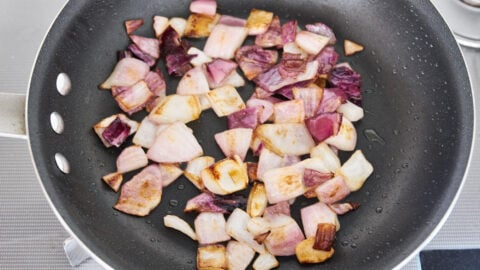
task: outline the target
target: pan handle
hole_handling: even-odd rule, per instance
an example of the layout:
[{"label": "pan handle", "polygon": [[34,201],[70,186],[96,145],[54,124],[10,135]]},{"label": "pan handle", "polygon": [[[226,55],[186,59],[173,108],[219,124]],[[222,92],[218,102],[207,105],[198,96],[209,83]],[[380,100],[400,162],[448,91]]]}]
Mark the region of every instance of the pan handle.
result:
[{"label": "pan handle", "polygon": [[27,138],[26,133],[25,117],[25,113],[26,95],[24,94],[4,93],[0,93],[0,137],[20,138],[25,139]]}]

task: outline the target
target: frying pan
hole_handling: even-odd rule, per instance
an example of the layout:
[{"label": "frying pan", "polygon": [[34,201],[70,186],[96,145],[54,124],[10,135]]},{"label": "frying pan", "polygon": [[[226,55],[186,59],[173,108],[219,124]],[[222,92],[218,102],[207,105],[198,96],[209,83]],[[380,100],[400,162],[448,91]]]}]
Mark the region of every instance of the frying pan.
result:
[{"label": "frying pan", "polygon": [[[279,258],[281,269],[319,268],[338,269],[389,269],[402,266],[431,239],[446,219],[461,188],[471,152],[473,132],[473,100],[468,76],[461,53],[447,26],[429,1],[405,0],[400,1],[302,0],[266,0],[262,1],[219,1],[219,12],[245,18],[252,8],[265,9],[279,15],[282,20],[297,19],[300,25],[321,21],[333,27],[339,41],[347,38],[365,45],[366,51],[351,57],[341,56],[341,61],[347,61],[362,74],[365,118],[356,124],[359,137],[357,146],[374,165],[375,171],[361,190],[350,195],[348,200],[361,203],[360,209],[339,218],[342,228],[337,235],[334,257],[322,265],[300,266],[294,257]],[[119,196],[102,183],[101,176],[115,170],[115,159],[121,149],[105,149],[90,127],[101,119],[120,111],[108,91],[100,91],[97,87],[110,73],[116,62],[116,51],[126,48],[129,42],[123,27],[124,19],[145,18],[145,24],[137,34],[152,36],[151,24],[153,15],[188,17],[188,1],[168,0],[146,1],[107,0],[99,1],[76,0],[68,2],[51,28],[40,50],[32,75],[28,94],[26,117],[28,138],[37,173],[52,207],[63,224],[103,265],[116,269],[195,269],[196,244],[182,234],[163,227],[163,215],[173,213],[192,223],[193,215],[182,213],[186,200],[199,193],[184,177],[164,190],[161,205],[144,219],[119,213],[112,208]],[[213,134],[226,128],[226,122],[207,110],[200,120],[190,124],[208,154],[220,159],[222,155],[212,138]],[[72,85],[70,93],[63,95],[56,91],[56,80],[60,73],[68,74]],[[64,120],[64,130],[59,134],[52,130],[50,118],[54,111]],[[70,166],[67,173],[60,171],[55,158],[62,154]],[[298,209],[310,203],[299,199],[292,208],[293,217],[298,220]],[[178,79],[168,78],[169,94],[175,90]],[[252,90],[252,84],[240,90],[245,98]],[[133,116],[138,120],[145,116],[139,113]],[[193,45],[201,47],[202,41],[194,41]],[[341,51],[342,42],[338,42],[336,51]],[[342,160],[346,159],[350,153],[343,153]]]}]

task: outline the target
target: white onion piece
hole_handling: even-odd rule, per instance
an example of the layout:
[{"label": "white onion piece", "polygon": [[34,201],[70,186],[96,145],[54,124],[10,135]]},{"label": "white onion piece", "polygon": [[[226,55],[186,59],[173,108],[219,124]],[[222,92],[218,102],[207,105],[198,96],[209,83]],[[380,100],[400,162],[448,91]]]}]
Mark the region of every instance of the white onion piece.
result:
[{"label": "white onion piece", "polygon": [[305,59],[308,57],[308,53],[306,52],[302,49],[294,42],[290,42],[283,45],[283,53],[300,54],[303,59]]},{"label": "white onion piece", "polygon": [[193,184],[200,190],[204,190],[204,185],[201,176],[201,171],[204,169],[209,167],[215,163],[215,161],[213,157],[207,156],[201,156],[189,161],[185,169],[184,175]]},{"label": "white onion piece", "polygon": [[289,256],[295,254],[295,248],[297,244],[304,240],[304,236],[301,229],[297,223],[293,218],[283,215],[282,214],[281,219],[289,220],[283,224],[279,226],[273,226],[269,234],[266,238],[264,242],[267,249],[272,255],[279,256]]},{"label": "white onion piece", "polygon": [[201,113],[201,108],[200,103],[197,96],[192,95],[169,95],[161,101],[150,113],[148,117],[154,122],[160,124],[168,124],[173,123],[179,121],[185,123],[195,120],[199,118]]},{"label": "white onion piece", "polygon": [[268,29],[273,19],[273,15],[275,15],[271,12],[265,11],[264,10],[252,9],[247,20],[246,25],[248,32],[249,35],[257,35],[265,33]]},{"label": "white onion piece", "polygon": [[284,123],[282,124],[264,124],[257,127],[255,131],[255,136],[261,139],[265,146],[277,154],[282,156],[285,155],[301,155],[308,154],[315,144],[305,124],[301,123]]},{"label": "white onion piece", "polygon": [[227,85],[222,87],[214,89],[206,94],[214,111],[219,117],[228,115],[234,112],[244,109],[245,105],[241,97],[233,86]]},{"label": "white onion piece", "polygon": [[162,177],[162,183],[163,187],[165,187],[169,185],[179,178],[183,173],[183,172],[182,168],[181,170],[178,164],[172,164],[164,163],[158,165],[161,171]]},{"label": "white onion piece", "polygon": [[186,162],[204,154],[201,146],[200,146],[191,129],[181,122],[177,122],[167,127],[166,129],[157,136],[154,143],[147,153],[148,158],[159,163],[169,163]]},{"label": "white onion piece", "polygon": [[201,109],[203,111],[212,108],[212,106],[208,98],[208,95],[206,94],[200,94],[202,95],[197,95],[198,98],[200,103]]},{"label": "white onion piece", "polygon": [[337,134],[326,139],[324,142],[330,145],[335,147],[340,150],[347,151],[353,151],[355,148],[357,140],[357,135],[356,130],[353,124],[346,118],[342,118],[342,122],[339,130]]},{"label": "white onion piece", "polygon": [[169,20],[169,24],[179,35],[181,37],[183,36],[186,28],[187,22],[184,18],[176,17],[174,17]]},{"label": "white onion piece", "polygon": [[201,66],[197,66],[187,72],[181,79],[178,84],[176,92],[180,95],[192,95],[205,94],[209,92],[210,90],[207,79],[203,71]]},{"label": "white onion piece", "polygon": [[343,176],[346,183],[351,191],[355,191],[359,190],[370,175],[373,171],[373,167],[370,162],[366,159],[361,150],[356,150],[352,155],[342,166],[339,171],[339,174]]},{"label": "white onion piece", "polygon": [[133,143],[137,145],[141,146],[145,148],[150,148],[151,146],[154,142],[156,135],[156,133],[158,126],[157,124],[151,121],[150,121],[148,117],[145,117],[140,124],[140,125],[134,137],[133,138]]},{"label": "white onion piece", "polygon": [[250,216],[240,208],[236,208],[232,213],[228,219],[226,224],[226,228],[227,232],[231,237],[240,242],[244,243],[255,250],[256,252],[263,253],[266,251],[264,245],[257,243],[254,239],[252,234],[248,232],[247,228],[247,224],[250,219]]},{"label": "white onion piece", "polygon": [[301,217],[305,235],[306,238],[315,237],[317,229],[317,225],[320,223],[328,223],[336,225],[338,229],[337,223],[338,225],[337,216],[325,203],[319,202],[312,205],[305,207],[301,209]]},{"label": "white onion piece", "polygon": [[322,162],[329,171],[335,173],[341,166],[340,160],[338,156],[325,142],[322,142],[310,150],[310,157],[318,159],[322,161]]},{"label": "white onion piece", "polygon": [[221,86],[230,85],[234,87],[240,87],[245,86],[245,82],[246,83],[242,76],[235,70],[221,83],[220,87]]},{"label": "white onion piece", "polygon": [[234,159],[228,158],[217,162],[213,165],[201,171],[201,177],[204,185],[207,189],[213,193],[221,195],[227,195],[246,188],[249,182],[246,164],[241,161],[236,155]]},{"label": "white onion piece", "polygon": [[266,206],[267,208],[268,201],[265,187],[263,183],[259,182],[254,182],[254,183],[250,191],[247,203],[247,213],[252,217],[256,217],[260,216],[264,213]]},{"label": "white onion piece", "polygon": [[283,201],[289,200],[301,195],[305,192],[305,188],[303,182],[303,171],[300,167],[290,166],[286,167],[272,169],[266,172],[263,176],[268,199],[269,203],[274,204]]},{"label": "white onion piece", "polygon": [[190,12],[209,16],[213,16],[216,14],[217,4],[216,0],[194,0],[196,1],[191,1],[190,6],[189,5]]},{"label": "white onion piece", "polygon": [[364,117],[364,112],[363,108],[347,100],[346,102],[341,105],[337,108],[337,112],[342,113],[344,118],[345,117],[352,122],[354,122],[358,121]]},{"label": "white onion piece", "polygon": [[330,38],[320,35],[307,31],[299,31],[296,36],[295,39],[295,43],[302,49],[308,53],[313,55],[317,55],[328,43]]},{"label": "white onion piece", "polygon": [[252,217],[247,223],[247,230],[254,236],[256,236],[269,232],[271,228],[270,222],[261,217]]},{"label": "white onion piece", "polygon": [[212,269],[227,269],[227,259],[225,246],[217,244],[213,245],[201,246],[197,249],[197,269],[203,270]]},{"label": "white onion piece", "polygon": [[269,270],[275,268],[279,266],[279,263],[277,259],[271,254],[267,252],[265,253],[261,253],[255,260],[253,264],[253,269],[256,270]]},{"label": "white onion piece", "polygon": [[235,52],[243,43],[247,36],[248,31],[246,27],[230,26],[222,24],[217,24],[213,29],[205,44],[204,51],[207,55],[213,58],[220,58],[229,59],[233,58]]},{"label": "white onion piece", "polygon": [[253,130],[248,128],[236,128],[217,133],[214,136],[216,142],[221,149],[225,156],[231,158],[235,156],[235,155],[239,156],[241,160],[244,160],[248,151],[252,138]]},{"label": "white onion piece", "polygon": [[332,204],[345,198],[350,194],[350,190],[342,176],[337,176],[319,185],[315,190],[315,192],[319,201],[328,204]]},{"label": "white onion piece", "polygon": [[149,66],[144,62],[135,58],[129,57],[120,60],[116,65],[110,76],[99,86],[103,89],[109,89],[113,86],[131,86],[143,79],[150,70]]},{"label": "white onion piece", "polygon": [[117,158],[116,163],[118,173],[124,173],[128,172],[144,167],[148,164],[148,159],[144,151],[141,146],[132,145],[134,146],[125,147]]},{"label": "white onion piece", "polygon": [[224,217],[222,213],[202,212],[196,218],[194,222],[197,236],[199,244],[212,244],[226,241],[230,240],[230,236],[226,232],[226,222]]},{"label": "white onion piece", "polygon": [[255,251],[250,247],[244,243],[233,240],[228,242],[226,249],[228,266],[228,270],[242,270],[247,269],[248,266],[253,259],[255,255]]},{"label": "white onion piece", "polygon": [[167,227],[172,228],[179,231],[183,233],[189,237],[193,240],[197,240],[197,236],[196,234],[187,222],[177,216],[173,215],[165,215],[163,221],[164,219],[164,226]]},{"label": "white onion piece", "polygon": [[302,100],[296,99],[292,100],[280,102],[274,104],[274,123],[303,123],[305,116],[304,104]]},{"label": "white onion piece", "polygon": [[187,54],[192,55],[197,55],[189,62],[194,66],[202,66],[203,64],[208,63],[212,61],[212,58],[211,58],[204,53],[204,52],[199,49],[195,47],[191,47],[187,52]]},{"label": "white onion piece", "polygon": [[155,35],[157,38],[160,37],[169,25],[169,20],[167,17],[159,16],[154,16],[153,21],[153,30],[154,28]]}]

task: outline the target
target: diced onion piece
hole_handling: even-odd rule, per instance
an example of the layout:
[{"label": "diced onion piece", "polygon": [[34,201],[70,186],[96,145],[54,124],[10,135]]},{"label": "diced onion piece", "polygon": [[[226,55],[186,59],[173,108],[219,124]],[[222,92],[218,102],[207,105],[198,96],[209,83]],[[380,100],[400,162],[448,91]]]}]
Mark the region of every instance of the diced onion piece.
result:
[{"label": "diced onion piece", "polygon": [[247,213],[252,217],[258,217],[262,215],[264,211],[267,206],[268,202],[266,191],[264,184],[260,182],[255,182],[252,187],[249,194],[247,205]]},{"label": "diced onion piece", "polygon": [[201,156],[203,157],[198,157],[188,162],[188,163],[185,169],[184,174],[188,180],[194,184],[199,190],[203,190],[204,186],[203,182],[201,178],[201,171],[204,169],[209,167],[215,163],[215,161],[213,157],[207,156]]},{"label": "diced onion piece", "polygon": [[350,194],[350,190],[344,180],[342,176],[337,176],[333,178],[318,186],[315,190],[317,197],[319,201],[327,204],[331,204],[341,200],[348,196]]},{"label": "diced onion piece", "polygon": [[234,70],[230,75],[226,77],[226,79],[220,84],[220,88],[221,86],[230,85],[234,87],[240,87],[245,86],[245,82],[246,83],[242,76],[236,71]]},{"label": "diced onion piece", "polygon": [[270,101],[262,99],[256,98],[250,98],[247,102],[247,107],[252,108],[250,107],[255,107],[259,108],[259,114],[258,119],[260,123],[264,123],[265,122],[271,118],[274,112],[274,104]]},{"label": "diced onion piece", "polygon": [[199,244],[212,244],[226,241],[230,240],[230,236],[226,232],[226,222],[224,217],[222,213],[202,212],[196,218],[194,222],[197,236]]},{"label": "diced onion piece", "polygon": [[200,246],[197,251],[197,269],[200,270],[225,269],[227,268],[227,261],[226,250],[224,245],[215,245]]},{"label": "diced onion piece", "polygon": [[123,176],[121,173],[115,172],[114,173],[110,173],[102,177],[103,181],[116,192],[119,190],[120,186],[123,181]]},{"label": "diced onion piece", "polygon": [[250,247],[244,243],[233,240],[228,242],[226,249],[228,266],[227,269],[232,270],[245,270],[253,259],[255,255],[255,251]]},{"label": "diced onion piece", "polygon": [[187,21],[183,18],[178,17],[174,17],[169,20],[169,24],[179,35],[181,37],[183,36],[187,25]]},{"label": "diced onion piece", "polygon": [[155,139],[156,133],[158,126],[157,124],[151,121],[150,121],[148,117],[144,117],[138,129],[133,138],[133,143],[137,145],[141,146],[145,148],[150,148],[153,143]]},{"label": "diced onion piece", "polygon": [[306,59],[308,55],[308,53],[306,52],[301,48],[294,42],[290,42],[283,45],[283,53],[300,54],[303,59]]},{"label": "diced onion piece", "polygon": [[336,229],[335,225],[327,223],[320,223],[317,225],[317,229],[315,238],[315,242],[313,246],[313,248],[317,250],[330,251],[333,246],[335,239]]},{"label": "diced onion piece", "polygon": [[125,28],[128,35],[129,35],[142,26],[144,22],[143,19],[131,19],[133,20],[129,20],[125,21]]},{"label": "diced onion piece", "polygon": [[273,225],[270,232],[266,238],[264,242],[267,249],[272,255],[279,256],[289,256],[295,254],[295,248],[300,242],[304,240],[304,236],[299,226],[296,221],[292,218],[288,216],[282,216],[278,218],[284,219],[289,221],[281,221],[282,224],[278,226]]},{"label": "diced onion piece", "polygon": [[246,244],[257,252],[262,253],[266,252],[264,245],[258,243],[254,240],[253,236],[247,229],[247,224],[250,219],[250,217],[246,212],[239,208],[236,208],[232,213],[228,219],[226,225],[227,233],[233,238],[238,241]]},{"label": "diced onion piece", "polygon": [[122,186],[121,193],[117,202],[114,207],[115,209],[131,215],[142,216],[149,215],[150,211],[157,207],[161,200],[162,188],[161,172],[156,165],[150,165],[137,174]]},{"label": "diced onion piece", "polygon": [[248,151],[252,138],[253,130],[249,128],[234,128],[236,129],[231,129],[215,134],[214,137],[216,142],[219,146],[226,157],[232,158],[236,155],[240,157],[241,160],[244,160]]},{"label": "diced onion piece", "polygon": [[314,249],[313,246],[315,242],[315,237],[309,237],[303,241],[298,244],[295,250],[296,255],[297,259],[301,264],[312,263],[320,263],[325,261],[332,257],[334,253],[334,249],[332,248],[328,251],[318,250]]},{"label": "diced onion piece", "polygon": [[280,47],[283,45],[282,36],[282,29],[279,17],[278,16],[274,16],[271,22],[268,27],[267,31],[263,33],[259,34],[255,37],[255,45],[258,45],[262,47]]},{"label": "diced onion piece", "polygon": [[268,200],[271,204],[292,199],[304,193],[305,188],[303,184],[303,170],[300,168],[292,166],[287,167],[283,167],[270,170],[264,173],[263,179],[267,193]]},{"label": "diced onion piece", "polygon": [[144,108],[149,100],[153,97],[153,94],[148,87],[145,81],[142,80],[129,87],[120,93],[115,96],[115,100],[119,106],[122,110],[130,115]]},{"label": "diced onion piece", "polygon": [[234,61],[218,58],[204,65],[205,72],[210,88],[217,88],[223,86],[225,81],[228,76],[234,72],[238,65]]},{"label": "diced onion piece", "polygon": [[343,215],[351,211],[358,209],[360,206],[360,204],[358,203],[353,203],[348,202],[344,203],[337,203],[329,205],[330,208],[338,215]]},{"label": "diced onion piece", "polygon": [[305,235],[307,238],[314,237],[316,233],[318,223],[328,223],[336,225],[338,224],[337,216],[325,203],[319,202],[306,207],[301,209],[301,217]]},{"label": "diced onion piece", "polygon": [[274,104],[274,123],[303,123],[305,116],[304,105],[302,100],[294,99],[296,100],[292,100],[280,102]]},{"label": "diced onion piece", "polygon": [[362,187],[364,183],[373,171],[373,167],[370,162],[366,159],[361,150],[356,150],[352,155],[342,166],[339,171],[339,174],[343,176],[346,183],[352,192],[358,190]]},{"label": "diced onion piece", "polygon": [[179,231],[183,233],[189,237],[193,240],[197,240],[197,236],[196,234],[187,222],[177,216],[173,215],[165,215],[163,219],[165,228],[166,227],[172,228]]},{"label": "diced onion piece", "polygon": [[234,112],[244,109],[245,105],[241,97],[235,88],[229,85],[227,85],[222,87],[214,89],[207,94],[210,102],[214,111],[219,117],[228,115]]},{"label": "diced onion piece", "polygon": [[219,161],[213,165],[208,168],[202,169],[201,176],[203,183],[207,189],[213,193],[221,195],[226,195],[243,189],[247,186],[249,181],[247,171],[246,164],[241,161],[237,156],[234,160],[229,158]]},{"label": "diced onion piece", "polygon": [[165,187],[169,185],[179,178],[183,173],[183,172],[182,168],[181,170],[178,164],[174,164],[164,163],[158,165],[162,175],[162,186]]},{"label": "diced onion piece", "polygon": [[197,96],[192,95],[169,95],[164,99],[150,112],[149,116],[150,120],[156,123],[161,124],[168,124],[173,123],[179,121],[185,123],[198,119],[200,117],[201,111],[200,103]]},{"label": "diced onion piece", "polygon": [[364,112],[363,108],[347,100],[346,102],[341,105],[337,108],[337,112],[342,113],[344,117],[351,121],[351,122],[355,122],[363,118],[364,116]]},{"label": "diced onion piece", "polygon": [[136,121],[129,119],[126,115],[122,114],[115,114],[110,116],[103,119],[94,125],[93,128],[96,134],[98,135],[105,147],[111,147],[112,145],[104,138],[103,133],[117,118],[131,128],[128,133],[129,136],[137,131],[139,125]]},{"label": "diced onion piece", "polygon": [[267,148],[279,155],[301,155],[308,154],[315,144],[306,126],[302,123],[284,123],[282,124],[264,124],[257,127],[254,132],[256,137],[260,138]]},{"label": "diced onion piece", "polygon": [[318,145],[311,149],[310,153],[310,157],[318,159],[322,161],[325,166],[330,172],[335,173],[341,166],[340,160],[336,153],[324,142],[318,144]]},{"label": "diced onion piece", "polygon": [[201,66],[197,66],[187,72],[181,79],[178,84],[177,89],[177,94],[182,95],[192,95],[205,94],[209,92],[210,90],[207,78],[204,73]]},{"label": "diced onion piece", "polygon": [[308,53],[313,55],[317,55],[328,43],[330,38],[320,35],[307,31],[299,31],[296,36],[295,41],[296,44],[301,48]]},{"label": "diced onion piece", "polygon": [[285,78],[281,76],[279,70],[278,65],[259,75],[255,77],[254,82],[258,84],[258,86],[269,92],[274,92],[284,87],[293,85],[297,83],[308,81],[315,79],[317,75],[319,65],[318,61],[311,61],[306,64],[305,71],[294,77],[289,77]]},{"label": "diced onion piece", "polygon": [[272,223],[272,222],[277,221],[277,217],[281,216],[291,216],[290,205],[289,201],[282,201],[272,205],[268,206],[265,210],[263,216],[264,219]]},{"label": "diced onion piece", "polygon": [[294,87],[292,90],[293,95],[295,100],[302,100],[304,107],[305,118],[309,118],[314,117],[319,107],[323,94],[323,89],[315,84],[311,84],[306,87]]},{"label": "diced onion piece", "polygon": [[335,147],[340,150],[347,151],[353,151],[355,148],[357,140],[357,135],[356,130],[352,123],[347,119],[343,117],[340,128],[337,134],[326,139],[324,142]]},{"label": "diced onion piece", "polygon": [[330,173],[329,169],[326,166],[322,160],[318,158],[307,158],[293,165],[293,166],[303,169],[301,170],[308,169],[309,169],[317,171],[323,173]]},{"label": "diced onion piece", "polygon": [[263,148],[261,151],[257,168],[257,178],[263,181],[264,177],[264,173],[271,169],[287,166],[292,165],[290,161],[293,160],[296,164],[299,160],[297,156],[287,156],[287,155],[283,157],[277,155],[273,152],[271,151],[267,148]]},{"label": "diced onion piece", "polygon": [[208,95],[206,94],[200,94],[202,95],[197,95],[198,98],[200,103],[201,109],[203,111],[212,108],[211,104],[208,98]]},{"label": "diced onion piece", "polygon": [[271,227],[270,223],[265,219],[261,217],[253,217],[248,221],[247,226],[247,230],[254,236],[256,236],[267,233],[270,231]]},{"label": "diced onion piece", "polygon": [[220,58],[229,59],[233,58],[235,52],[243,43],[247,36],[248,32],[246,27],[230,26],[222,24],[217,24],[213,29],[205,44],[204,51],[207,55],[213,58]]},{"label": "diced onion piece", "polygon": [[169,25],[169,20],[167,17],[159,16],[154,16],[153,21],[153,26],[155,34],[156,38],[160,37]]},{"label": "diced onion piece", "polygon": [[204,52],[197,48],[193,47],[191,47],[187,52],[187,54],[192,55],[196,55],[195,57],[191,59],[190,63],[194,66],[201,66],[205,63],[211,62],[212,60],[212,58],[211,58],[204,53]]},{"label": "diced onion piece", "polygon": [[191,14],[188,18],[186,28],[184,33],[186,37],[197,38],[208,37],[220,18],[220,15],[210,16],[199,14]]},{"label": "diced onion piece", "polygon": [[196,157],[203,155],[203,148],[200,146],[191,129],[181,122],[177,122],[169,126],[157,136],[154,143],[147,153],[148,158],[159,163],[169,163],[186,162],[195,158]]},{"label": "diced onion piece", "polygon": [[346,56],[350,56],[356,53],[360,52],[364,50],[364,46],[360,44],[347,39],[345,39],[344,42],[344,52]]},{"label": "diced onion piece", "polygon": [[279,263],[275,257],[271,254],[267,252],[265,253],[261,253],[255,260],[253,264],[253,269],[256,270],[269,270],[275,268],[279,266]]},{"label": "diced onion piece", "polygon": [[246,26],[248,30],[248,34],[251,35],[256,35],[264,33],[267,31],[272,21],[273,17],[274,14],[272,12],[264,11],[265,10],[252,9],[247,20],[247,22]]},{"label": "diced onion piece", "polygon": [[190,4],[189,8],[190,12],[195,13],[202,14],[210,16],[214,16],[216,14],[217,4],[216,0],[193,0]]},{"label": "diced onion piece", "polygon": [[132,171],[143,167],[148,165],[148,159],[144,151],[141,146],[132,145],[122,150],[116,161],[117,171],[119,173],[124,173]]},{"label": "diced onion piece", "polygon": [[105,89],[111,89],[113,85],[119,87],[123,86],[127,87],[133,85],[144,78],[150,69],[148,65],[144,62],[135,58],[130,57],[124,58],[119,61],[110,75],[100,86],[100,88]]},{"label": "diced onion piece", "polygon": [[160,55],[159,52],[160,48],[160,44],[158,39],[154,38],[149,38],[135,35],[131,35],[129,36],[133,43],[143,52],[149,55],[155,59],[158,59]]}]

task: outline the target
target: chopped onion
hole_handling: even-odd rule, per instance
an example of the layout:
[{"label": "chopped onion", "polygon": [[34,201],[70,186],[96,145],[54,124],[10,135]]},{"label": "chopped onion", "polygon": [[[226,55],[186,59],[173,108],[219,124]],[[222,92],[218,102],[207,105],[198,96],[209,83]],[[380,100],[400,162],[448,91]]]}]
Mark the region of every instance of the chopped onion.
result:
[{"label": "chopped onion", "polygon": [[187,222],[177,216],[173,215],[165,215],[163,219],[164,223],[164,226],[167,227],[172,228],[179,231],[183,233],[189,237],[193,240],[197,240],[197,236],[196,234]]},{"label": "chopped onion", "polygon": [[241,160],[244,160],[246,156],[248,150],[252,139],[253,130],[249,128],[234,128],[236,129],[231,129],[215,134],[214,137],[216,142],[226,157],[232,158],[235,156],[239,156]]},{"label": "chopped onion", "polygon": [[140,60],[133,58],[122,58],[116,65],[110,76],[100,85],[100,88],[105,89],[110,89],[114,86],[120,87],[121,86],[131,86],[144,78],[149,71],[149,66],[144,62]]},{"label": "chopped onion", "polygon": [[195,13],[211,16],[213,16],[216,14],[217,4],[216,0],[195,0],[190,3],[190,12]]},{"label": "chopped onion", "polygon": [[330,38],[320,35],[307,31],[299,31],[296,36],[295,39],[296,44],[301,48],[308,53],[313,55],[317,55],[328,43]]},{"label": "chopped onion", "polygon": [[227,269],[232,270],[245,270],[253,259],[255,255],[255,251],[252,248],[245,244],[234,240],[228,242],[226,250],[227,254],[227,259],[228,265]]},{"label": "chopped onion", "polygon": [[247,30],[248,28],[248,34],[251,35],[257,35],[265,33],[268,30],[273,18],[274,13],[263,10],[256,9],[252,9],[248,17],[246,24]]},{"label": "chopped onion", "polygon": [[255,130],[255,136],[261,139],[265,146],[274,152],[279,155],[301,155],[308,154],[315,144],[306,126],[302,123],[285,123],[281,124],[267,124],[259,125]]},{"label": "chopped onion", "polygon": [[143,19],[132,19],[134,20],[129,20],[125,21],[125,26],[127,34],[129,35],[135,31],[142,26],[144,22]]},{"label": "chopped onion", "polygon": [[356,150],[352,155],[342,166],[338,172],[343,176],[345,181],[347,185],[351,191],[355,191],[359,190],[370,175],[373,171],[373,167],[370,162],[366,159],[361,150]]},{"label": "chopped onion", "polygon": [[227,265],[227,259],[225,246],[217,244],[214,245],[200,246],[197,251],[197,269],[203,270],[212,269],[226,269]]},{"label": "chopped onion", "polygon": [[111,188],[116,192],[119,190],[120,186],[123,181],[123,176],[121,173],[115,172],[114,173],[110,173],[102,177],[103,181]]},{"label": "chopped onion", "polygon": [[275,257],[271,254],[267,252],[263,253],[261,253],[255,260],[253,264],[253,269],[258,270],[269,270],[275,268],[279,266],[279,263]]},{"label": "chopped onion", "polygon": [[169,95],[164,99],[150,112],[149,117],[151,121],[160,124],[168,124],[176,122],[188,123],[199,118],[201,113],[201,108],[199,100],[195,95]]},{"label": "chopped onion", "polygon": [[133,145],[123,149],[119,156],[117,158],[116,164],[118,173],[124,173],[128,172],[144,167],[148,164],[148,159],[144,151],[141,146],[137,146]]},{"label": "chopped onion", "polygon": [[217,58],[230,59],[234,57],[235,52],[243,43],[247,36],[248,32],[246,27],[231,26],[218,23],[213,29],[205,44],[204,51],[207,55],[213,58]]},{"label": "chopped onion", "polygon": [[304,231],[306,238],[313,237],[316,235],[317,225],[320,223],[327,223],[335,225],[338,223],[337,217],[335,213],[325,204],[320,202],[308,206],[301,209],[301,217]]},{"label": "chopped onion", "polygon": [[194,223],[197,236],[199,244],[212,244],[226,241],[230,240],[230,236],[226,232],[225,225],[226,227],[226,222],[224,217],[222,213],[202,212],[196,218]]},{"label": "chopped onion", "polygon": [[227,85],[222,87],[214,89],[207,93],[207,96],[211,104],[214,111],[219,117],[228,115],[237,111],[244,109],[245,105],[241,97],[233,86]]},{"label": "chopped onion", "polygon": [[178,84],[176,93],[180,95],[194,95],[205,94],[209,92],[210,90],[207,78],[205,75],[201,66],[198,66],[189,70],[181,79]]},{"label": "chopped onion", "polygon": [[162,187],[166,187],[172,183],[176,180],[183,174],[183,170],[181,169],[180,168],[178,164],[172,164],[164,163],[162,164],[158,164],[158,166],[161,172],[162,176]]},{"label": "chopped onion", "polygon": [[217,194],[222,195],[230,194],[243,189],[247,186],[249,181],[246,166],[236,155],[234,160],[229,158],[219,161],[210,167],[202,170],[201,175],[203,183],[207,189],[213,193]]},{"label": "chopped onion", "polygon": [[209,167],[215,163],[215,159],[213,157],[207,156],[203,156],[192,159],[188,162],[184,172],[185,177],[200,190],[204,189],[204,185],[202,180],[201,177],[201,171],[204,169]]}]

